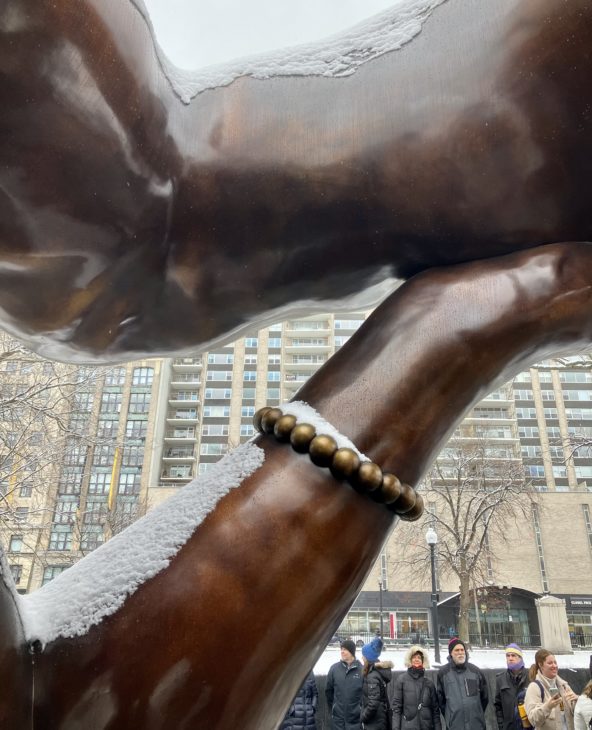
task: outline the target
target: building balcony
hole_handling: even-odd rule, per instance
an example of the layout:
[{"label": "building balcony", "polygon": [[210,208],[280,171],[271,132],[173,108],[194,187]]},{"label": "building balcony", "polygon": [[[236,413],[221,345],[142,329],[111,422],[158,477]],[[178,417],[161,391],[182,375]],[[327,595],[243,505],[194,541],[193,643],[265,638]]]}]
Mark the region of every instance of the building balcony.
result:
[{"label": "building balcony", "polygon": [[187,411],[173,411],[168,413],[166,419],[168,423],[185,423],[189,422],[193,423],[197,423],[199,419],[198,416],[197,410],[192,410],[194,411],[188,409]]},{"label": "building balcony", "polygon": [[170,442],[195,442],[197,437],[196,431],[193,429],[178,429],[174,430],[170,430],[166,431],[164,437],[165,441]]},{"label": "building balcony", "polygon": [[177,407],[185,405],[195,405],[200,403],[200,400],[197,395],[197,393],[195,397],[187,398],[189,397],[181,397],[183,398],[175,397],[175,392],[171,392],[168,400],[169,404],[174,407]]},{"label": "building balcony", "polygon": [[185,474],[181,474],[174,471],[163,470],[160,477],[165,486],[169,486],[168,481],[176,481],[185,483],[193,479],[194,477],[193,473]]},{"label": "building balcony", "polygon": [[185,372],[202,368],[202,358],[197,358],[183,357],[181,358],[174,358],[172,362],[173,370],[180,372]]},{"label": "building balcony", "polygon": [[193,388],[198,388],[202,382],[199,375],[192,373],[173,373],[170,383],[171,387],[176,389]]}]

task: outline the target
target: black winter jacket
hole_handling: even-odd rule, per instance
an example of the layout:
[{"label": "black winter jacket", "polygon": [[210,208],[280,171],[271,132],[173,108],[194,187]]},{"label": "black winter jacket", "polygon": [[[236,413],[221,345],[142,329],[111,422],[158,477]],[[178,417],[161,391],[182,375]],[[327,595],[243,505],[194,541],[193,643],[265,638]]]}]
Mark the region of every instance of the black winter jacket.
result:
[{"label": "black winter jacket", "polygon": [[515,730],[515,721],[516,697],[519,690],[526,688],[529,683],[528,676],[528,670],[524,668],[515,673],[506,670],[497,674],[495,678],[496,684],[496,692],[494,702],[498,730]]},{"label": "black winter jacket", "polygon": [[486,726],[484,713],[488,703],[488,691],[486,679],[479,668],[468,662],[461,665],[455,665],[450,658],[449,663],[441,668],[438,673],[438,701],[446,722],[447,730],[486,730]]},{"label": "black winter jacket", "polygon": [[404,673],[399,675],[395,681],[393,699],[393,730],[441,730],[441,721],[436,689],[432,681],[426,676],[423,669],[410,668]]},{"label": "black winter jacket", "polygon": [[318,690],[313,672],[311,671],[298,691],[281,725],[279,730],[317,730],[316,720],[315,718],[318,701]]},{"label": "black winter jacket", "polygon": [[377,662],[370,665],[368,673],[364,677],[362,693],[362,709],[361,718],[363,730],[391,730],[391,711],[387,691],[387,686],[392,677],[392,662]]},{"label": "black winter jacket", "polygon": [[360,716],[363,678],[362,677],[362,666],[358,660],[354,660],[349,667],[346,662],[340,661],[330,667],[327,677],[325,692],[332,723],[332,730],[361,730],[361,723]]}]

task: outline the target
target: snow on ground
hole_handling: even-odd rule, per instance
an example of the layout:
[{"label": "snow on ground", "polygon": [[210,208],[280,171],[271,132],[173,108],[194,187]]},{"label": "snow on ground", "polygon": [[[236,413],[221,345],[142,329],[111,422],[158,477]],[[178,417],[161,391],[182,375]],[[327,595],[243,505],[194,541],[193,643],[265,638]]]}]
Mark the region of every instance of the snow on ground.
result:
[{"label": "snow on ground", "polygon": [[[506,667],[504,649],[474,649],[469,652],[469,661],[484,669],[502,669]],[[588,668],[592,649],[588,649],[578,650],[570,655],[556,655],[559,667],[559,673],[569,681],[569,669]],[[340,647],[332,647],[326,649],[315,665],[314,670],[315,674],[321,676],[326,675],[331,665],[340,660]],[[381,660],[389,660],[393,662],[395,671],[405,670],[404,657],[408,647],[403,647],[394,649],[388,648],[384,649],[381,655]],[[534,657],[536,650],[524,650],[524,660],[527,667],[534,663]],[[445,663],[447,658],[447,643],[443,640],[440,647],[441,663]],[[437,669],[434,658],[434,651],[430,647],[429,652],[431,667]],[[361,662],[361,650],[357,650],[356,656]]]}]

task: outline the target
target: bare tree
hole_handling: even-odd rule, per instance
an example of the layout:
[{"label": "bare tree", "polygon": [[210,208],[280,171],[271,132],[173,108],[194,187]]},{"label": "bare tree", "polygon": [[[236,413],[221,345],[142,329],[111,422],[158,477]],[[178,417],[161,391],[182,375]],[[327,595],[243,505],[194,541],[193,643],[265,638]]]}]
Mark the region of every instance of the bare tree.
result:
[{"label": "bare tree", "polygon": [[[96,515],[96,504],[78,496],[80,492],[79,486],[68,487],[69,474],[86,472],[92,458],[104,458],[105,465],[110,465],[116,449],[120,446],[114,433],[89,433],[89,423],[98,386],[108,382],[112,368],[60,364],[40,358],[4,333],[0,333],[0,537],[9,551],[33,554],[35,560],[45,564],[45,546],[51,526],[71,526],[82,554],[95,548],[107,536],[115,534],[145,511],[145,506],[114,503],[104,514]],[[71,564],[78,557],[64,550],[64,564]],[[57,501],[58,494],[69,495]]]},{"label": "bare tree", "polygon": [[458,578],[460,597],[459,634],[464,641],[469,641],[469,613],[472,597],[471,588],[491,578],[494,563],[507,540],[508,526],[525,518],[530,519],[532,503],[537,497],[525,477],[523,463],[510,445],[499,445],[492,440],[479,438],[468,441],[454,438],[443,451],[421,487],[426,505],[423,523],[408,526],[397,532],[397,540],[403,552],[403,563],[416,575],[423,570],[426,577],[429,569],[429,551],[423,540],[411,540],[408,532],[424,533],[428,526],[434,527],[438,534],[439,568],[441,577],[451,573]]}]

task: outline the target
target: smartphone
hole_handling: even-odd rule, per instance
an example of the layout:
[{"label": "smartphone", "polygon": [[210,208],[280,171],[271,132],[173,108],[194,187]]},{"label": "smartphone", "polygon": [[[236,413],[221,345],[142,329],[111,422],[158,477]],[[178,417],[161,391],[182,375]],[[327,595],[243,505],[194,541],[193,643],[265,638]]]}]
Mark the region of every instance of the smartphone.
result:
[{"label": "smartphone", "polygon": [[550,697],[554,697],[559,693],[559,689],[556,687],[550,687],[549,690],[549,694],[552,696]]}]

